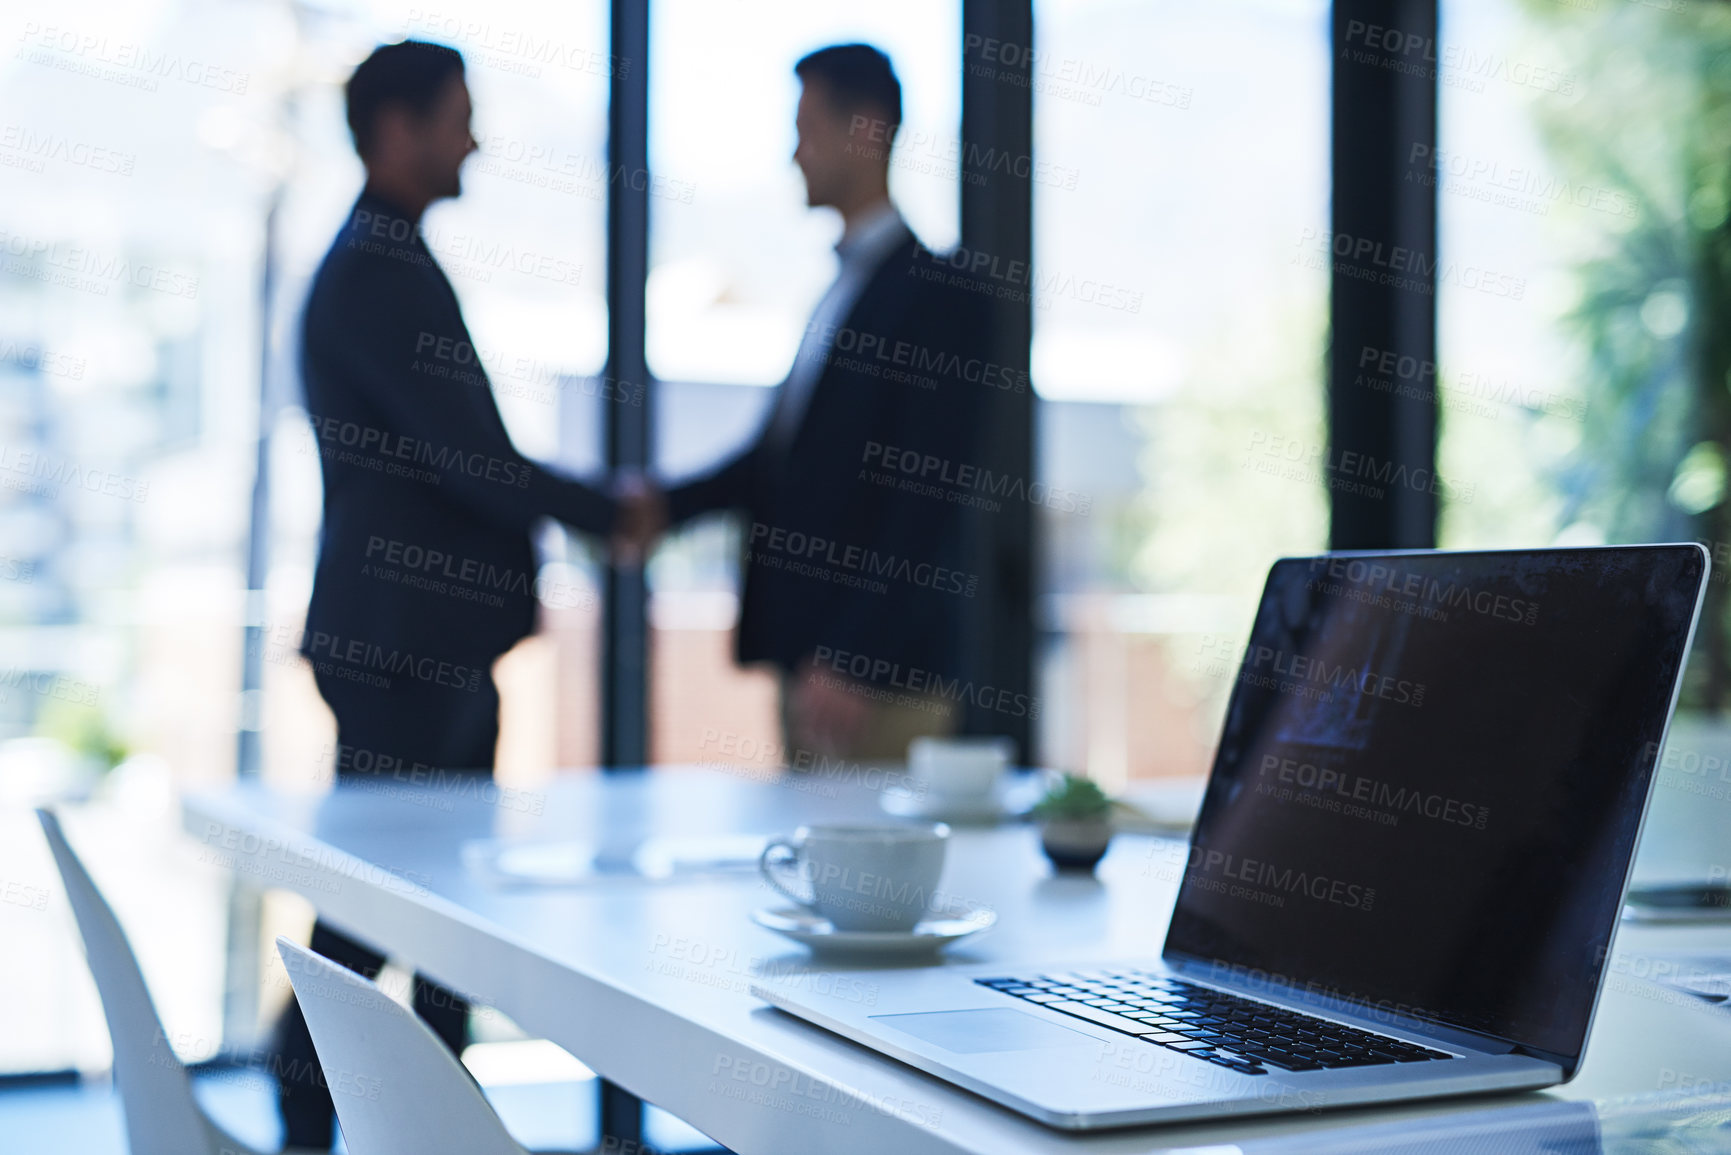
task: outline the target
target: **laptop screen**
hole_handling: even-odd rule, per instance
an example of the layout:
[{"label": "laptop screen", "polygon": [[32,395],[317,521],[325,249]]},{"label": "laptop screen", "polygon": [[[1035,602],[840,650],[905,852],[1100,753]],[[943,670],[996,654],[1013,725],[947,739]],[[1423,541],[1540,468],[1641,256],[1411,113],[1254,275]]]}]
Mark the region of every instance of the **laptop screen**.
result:
[{"label": "laptop screen", "polygon": [[1706,558],[1692,545],[1602,549],[1335,556],[1281,560],[1272,568],[1247,648],[1211,656],[1236,683],[1168,934],[1165,953],[1205,964],[1217,976],[1282,994],[1352,999],[1382,1013],[1441,1022],[1559,1055],[1579,1055],[1703,579]]}]

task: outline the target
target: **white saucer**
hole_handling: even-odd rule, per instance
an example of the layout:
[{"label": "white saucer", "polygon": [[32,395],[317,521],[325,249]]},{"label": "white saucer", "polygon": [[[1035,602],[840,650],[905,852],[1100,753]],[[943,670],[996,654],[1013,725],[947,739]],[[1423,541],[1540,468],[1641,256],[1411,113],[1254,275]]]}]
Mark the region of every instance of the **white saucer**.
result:
[{"label": "white saucer", "polygon": [[996,912],[984,906],[959,905],[952,913],[928,916],[909,931],[872,932],[864,931],[839,931],[826,919],[804,908],[792,905],[757,909],[751,916],[757,924],[807,947],[815,953],[824,953],[883,956],[911,956],[931,954],[952,943],[990,928],[997,920]]},{"label": "white saucer", "polygon": [[1011,816],[1012,811],[1007,804],[1001,787],[995,787],[990,794],[955,799],[932,794],[922,796],[900,790],[887,790],[880,795],[880,805],[885,812],[898,817],[965,825],[996,824]]}]

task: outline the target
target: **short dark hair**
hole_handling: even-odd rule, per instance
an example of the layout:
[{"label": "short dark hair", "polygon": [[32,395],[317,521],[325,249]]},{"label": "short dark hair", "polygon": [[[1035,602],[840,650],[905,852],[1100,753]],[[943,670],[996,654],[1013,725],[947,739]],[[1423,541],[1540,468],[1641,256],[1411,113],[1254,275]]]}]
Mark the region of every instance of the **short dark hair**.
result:
[{"label": "short dark hair", "polygon": [[448,46],[406,39],[398,43],[379,46],[356,69],[345,85],[347,119],[358,153],[365,159],[372,147],[378,113],[392,105],[403,105],[419,117],[429,113],[451,77],[463,77],[464,63],[460,52]]},{"label": "short dark hair", "polygon": [[892,128],[900,124],[902,117],[902,90],[889,57],[872,45],[853,43],[822,48],[807,55],[797,62],[794,71],[803,82],[819,79],[839,107],[848,111],[869,107],[882,113]]}]

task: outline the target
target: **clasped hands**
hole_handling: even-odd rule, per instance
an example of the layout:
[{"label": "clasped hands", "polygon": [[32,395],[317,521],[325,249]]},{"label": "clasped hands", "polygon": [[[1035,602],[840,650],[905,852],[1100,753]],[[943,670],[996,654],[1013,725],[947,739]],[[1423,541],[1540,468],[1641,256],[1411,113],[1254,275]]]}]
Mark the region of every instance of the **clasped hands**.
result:
[{"label": "clasped hands", "polygon": [[664,491],[651,479],[641,472],[631,470],[618,473],[610,488],[617,512],[610,543],[612,554],[618,565],[641,566],[656,540],[666,530],[668,523],[667,501]]}]

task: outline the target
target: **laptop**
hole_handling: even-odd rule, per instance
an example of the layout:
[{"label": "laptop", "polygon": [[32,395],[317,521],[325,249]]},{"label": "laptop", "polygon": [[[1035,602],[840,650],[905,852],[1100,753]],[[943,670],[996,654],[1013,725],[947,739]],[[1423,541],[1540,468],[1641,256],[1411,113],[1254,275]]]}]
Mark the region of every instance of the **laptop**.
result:
[{"label": "laptop", "polygon": [[1654,776],[1705,590],[1708,554],[1696,544],[1510,551],[1351,553],[1282,559],[1271,567],[1247,646],[1221,656],[1221,676],[1234,679],[1216,757],[1171,908],[1147,910],[1150,938],[1169,915],[1158,959],[1035,957],[874,972],[875,1003],[846,999],[846,984],[764,980],[752,992],[783,1010],[1057,1128],[1086,1129],[1541,1087],[1572,1079],[1586,1046]]}]

